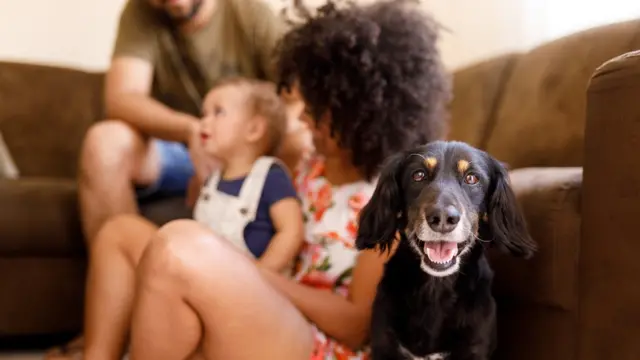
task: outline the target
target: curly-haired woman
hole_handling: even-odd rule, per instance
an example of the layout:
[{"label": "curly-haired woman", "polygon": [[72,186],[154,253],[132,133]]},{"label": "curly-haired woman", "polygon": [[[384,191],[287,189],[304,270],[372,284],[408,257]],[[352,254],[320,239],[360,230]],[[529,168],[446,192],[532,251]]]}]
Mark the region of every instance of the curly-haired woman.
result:
[{"label": "curly-haired woman", "polygon": [[[393,0],[366,6],[349,6],[339,9],[330,4],[286,35],[280,44],[278,67],[284,89],[290,99],[304,105],[303,117],[313,131],[314,154],[288,159],[294,170],[296,189],[301,200],[305,219],[305,243],[293,279],[261,266],[212,233],[208,228],[192,220],[174,221],[158,229],[140,217],[128,216],[111,220],[101,231],[92,255],[87,308],[88,323],[85,355],[87,359],[115,359],[122,355],[131,318],[131,355],[133,359],[183,359],[193,356],[211,359],[357,359],[365,357],[371,306],[386,257],[372,251],[357,252],[354,246],[357,214],[373,191],[378,168],[390,154],[442,136],[446,123],[445,108],[449,98],[449,83],[436,48],[437,30],[433,22],[408,1]],[[119,326],[104,326],[118,319]]]}]

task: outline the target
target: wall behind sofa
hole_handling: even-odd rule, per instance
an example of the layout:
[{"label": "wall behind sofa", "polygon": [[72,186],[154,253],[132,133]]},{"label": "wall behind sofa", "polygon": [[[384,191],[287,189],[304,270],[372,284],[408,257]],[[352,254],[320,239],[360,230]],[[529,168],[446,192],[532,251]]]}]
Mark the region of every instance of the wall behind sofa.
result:
[{"label": "wall behind sofa", "polygon": [[[501,53],[526,49],[544,41],[584,28],[640,15],[640,3],[626,0],[608,0],[604,9],[600,0],[424,0],[424,5],[450,32],[444,34],[440,45],[446,65],[453,69]],[[89,70],[103,70],[107,67],[115,34],[118,16],[126,0],[0,0],[0,60],[22,61],[76,67]],[[281,6],[283,0],[269,0],[275,8]],[[323,0],[306,0],[311,3]]]}]

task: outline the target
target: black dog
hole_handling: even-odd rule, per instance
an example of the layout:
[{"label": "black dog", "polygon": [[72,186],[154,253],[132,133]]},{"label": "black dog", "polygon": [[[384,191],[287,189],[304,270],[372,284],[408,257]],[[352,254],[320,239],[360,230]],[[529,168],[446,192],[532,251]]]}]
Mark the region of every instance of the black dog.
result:
[{"label": "black dog", "polygon": [[530,257],[537,248],[527,231],[525,221],[517,206],[514,194],[509,185],[507,172],[501,163],[486,153],[463,143],[438,141],[394,156],[382,171],[377,187],[370,201],[361,212],[359,230],[356,244],[359,249],[377,248],[381,251],[391,251],[398,233],[400,239],[394,253],[388,262],[373,305],[371,341],[373,359],[427,359],[472,360],[489,359],[496,345],[496,305],[491,293],[493,273],[483,252],[485,244],[495,244],[517,256]]}]

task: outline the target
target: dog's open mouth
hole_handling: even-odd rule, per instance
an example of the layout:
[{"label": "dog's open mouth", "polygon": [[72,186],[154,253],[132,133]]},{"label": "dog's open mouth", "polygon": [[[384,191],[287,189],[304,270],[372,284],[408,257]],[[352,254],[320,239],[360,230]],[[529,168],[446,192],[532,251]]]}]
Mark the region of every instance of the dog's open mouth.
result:
[{"label": "dog's open mouth", "polygon": [[428,266],[437,271],[444,271],[455,265],[457,256],[464,247],[466,242],[461,243],[446,241],[429,241],[423,243],[423,251],[425,255],[424,260]]}]

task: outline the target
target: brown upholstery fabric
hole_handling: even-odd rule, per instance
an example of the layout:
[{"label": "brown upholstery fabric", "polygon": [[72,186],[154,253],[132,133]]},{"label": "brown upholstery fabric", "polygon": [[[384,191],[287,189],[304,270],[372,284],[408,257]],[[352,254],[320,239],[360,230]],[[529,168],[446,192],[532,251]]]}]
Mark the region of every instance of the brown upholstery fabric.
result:
[{"label": "brown upholstery fabric", "polygon": [[580,219],[582,168],[524,168],[512,172],[510,178],[520,206],[526,217],[531,234],[538,244],[539,250],[531,259],[526,261],[507,255],[492,253],[491,261],[496,274],[495,283],[495,291],[498,296],[507,297],[520,303],[533,304],[567,310],[575,310],[576,306],[577,263],[580,245]]},{"label": "brown upholstery fabric", "polygon": [[[85,246],[81,230],[78,210],[77,187],[74,180],[45,178],[27,178],[19,181],[7,180],[0,180],[0,240],[0,254],[8,256],[75,256],[84,254]],[[191,210],[187,208],[181,197],[159,199],[141,206],[142,215],[160,225],[177,218],[191,218]]]},{"label": "brown upholstery fabric", "polygon": [[83,135],[92,123],[102,118],[102,75],[87,73],[75,70],[14,63],[0,63],[0,130],[22,176],[74,177],[76,173],[78,153]]},{"label": "brown upholstery fabric", "polygon": [[77,209],[77,194],[75,181],[67,179],[39,178],[28,178],[17,181],[13,180],[0,180],[0,240],[0,256],[66,256],[82,254],[84,250],[84,243],[80,227]]},{"label": "brown upholstery fabric", "polygon": [[142,215],[149,219],[157,225],[161,225],[173,220],[177,219],[192,218],[192,210],[187,207],[185,203],[185,199],[180,197],[171,197],[169,198],[157,199],[149,203],[141,205],[141,211]]},{"label": "brown upholstery fabric", "polygon": [[[635,131],[640,123],[640,107],[637,101],[640,91],[640,53],[616,59],[599,69],[590,84],[592,73],[606,60],[640,48],[640,19],[592,29],[560,39],[511,58],[510,66],[506,56],[471,66],[455,74],[455,82],[451,139],[467,141],[486,150],[510,166],[513,185],[533,236],[541,248],[534,258],[525,261],[492,251],[489,256],[495,271],[495,291],[498,301],[499,345],[495,359],[504,360],[522,359],[593,360],[606,358],[639,359],[640,350],[634,335],[640,332],[640,292],[633,285],[640,266],[635,257],[634,227],[639,201],[640,176],[632,159],[640,147],[640,136]],[[585,164],[583,188],[580,167]],[[585,117],[588,126],[585,134]]]},{"label": "brown upholstery fabric", "polygon": [[454,98],[451,104],[451,120],[448,138],[466,142],[475,147],[484,148],[489,132],[493,125],[493,120],[498,107],[503,97],[505,84],[508,79],[514,65],[519,57],[519,54],[509,54],[473,65],[457,71],[453,77]]},{"label": "brown upholstery fabric", "polygon": [[15,257],[0,255],[0,332],[0,336],[16,335],[47,334],[58,332],[71,332],[80,330],[82,322],[86,261],[84,257],[27,256]]},{"label": "brown upholstery fabric", "polygon": [[576,320],[576,313],[563,311],[558,309],[541,306],[534,306],[518,303],[514,304],[498,300],[499,304],[498,315],[498,348],[491,360],[585,360],[575,356],[575,352],[577,340],[577,334],[575,330]]},{"label": "brown upholstery fabric", "polygon": [[597,67],[607,60],[620,54],[640,48],[640,20],[636,20],[589,30],[560,39],[537,48],[520,57],[512,72],[505,89],[497,116],[485,149],[514,168],[536,166],[581,166],[583,161],[583,148],[585,109],[585,94],[590,76]]},{"label": "brown upholstery fabric", "polygon": [[640,147],[640,51],[614,59],[600,67],[592,78],[588,93],[587,123],[585,134],[584,192],[582,206],[582,242],[580,251],[578,288],[580,300],[579,317],[579,351],[577,359],[583,360],[610,359],[633,360],[640,359],[640,344],[637,337],[640,332],[640,288],[638,284],[640,243],[638,239],[638,219],[640,199],[640,170],[637,159]]}]

